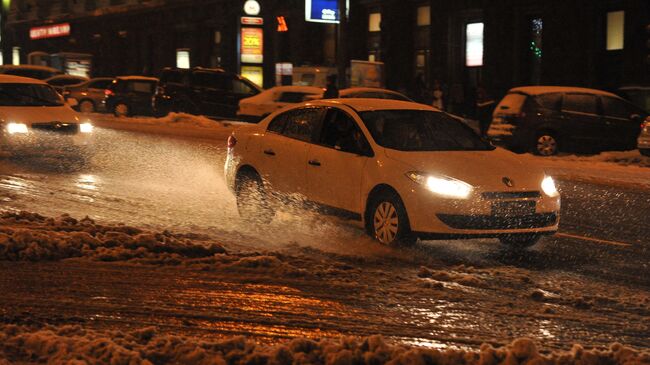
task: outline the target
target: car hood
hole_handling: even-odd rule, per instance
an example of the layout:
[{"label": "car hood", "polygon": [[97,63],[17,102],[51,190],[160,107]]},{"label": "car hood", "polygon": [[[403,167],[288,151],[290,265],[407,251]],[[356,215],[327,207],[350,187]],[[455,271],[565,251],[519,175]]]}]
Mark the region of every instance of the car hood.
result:
[{"label": "car hood", "polygon": [[17,107],[0,107],[0,120],[6,122],[24,123],[30,125],[34,123],[59,122],[68,123],[79,123],[80,121],[79,115],[67,105],[55,106],[47,107],[39,106]]},{"label": "car hood", "polygon": [[[418,171],[434,175],[442,175],[464,181],[477,188],[490,191],[522,191],[539,190],[545,172],[529,157],[517,155],[511,152],[498,148],[491,151],[443,151],[409,152],[385,149],[385,153],[387,157],[406,165],[414,171]],[[508,187],[504,182],[504,177],[509,178],[513,183],[513,187]]]}]

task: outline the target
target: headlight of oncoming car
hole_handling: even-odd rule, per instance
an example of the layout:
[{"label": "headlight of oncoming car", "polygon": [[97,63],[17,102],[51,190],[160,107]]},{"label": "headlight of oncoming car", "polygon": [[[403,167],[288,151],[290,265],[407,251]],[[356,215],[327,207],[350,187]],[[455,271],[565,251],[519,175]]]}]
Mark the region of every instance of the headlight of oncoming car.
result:
[{"label": "headlight of oncoming car", "polygon": [[550,197],[557,197],[559,194],[554,181],[551,176],[546,176],[543,180],[541,184],[541,187],[545,194],[549,196]]},{"label": "headlight of oncoming car", "polygon": [[450,198],[464,199],[468,198],[472,191],[472,186],[462,181],[452,178],[444,176],[436,176],[427,174],[420,172],[409,172],[405,175],[415,182],[422,185],[432,192],[438,195]]},{"label": "headlight of oncoming car", "polygon": [[9,134],[16,134],[21,133],[19,134],[24,134],[28,133],[28,128],[26,124],[23,123],[19,123],[11,122],[7,124],[6,129]]},{"label": "headlight of oncoming car", "polygon": [[79,131],[82,133],[90,133],[92,132],[94,128],[92,124],[88,122],[86,122],[79,125]]}]

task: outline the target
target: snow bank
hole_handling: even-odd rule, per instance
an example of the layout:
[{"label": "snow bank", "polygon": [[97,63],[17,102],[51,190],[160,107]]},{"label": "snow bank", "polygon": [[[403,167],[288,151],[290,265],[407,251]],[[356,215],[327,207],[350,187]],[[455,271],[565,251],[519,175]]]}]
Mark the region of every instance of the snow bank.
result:
[{"label": "snow bank", "polygon": [[617,151],[605,152],[595,155],[582,156],[578,155],[563,155],[551,157],[548,157],[549,160],[572,161],[581,162],[602,162],[615,163],[624,166],[631,166],[650,167],[650,157],[642,156],[638,150],[633,150],[629,151]]},{"label": "snow bank", "polygon": [[207,237],[193,234],[174,234],[167,231],[160,233],[148,232],[137,228],[124,225],[99,225],[89,218],[78,220],[67,215],[56,218],[48,218],[35,213],[23,212],[5,212],[0,215],[0,261],[52,261],[68,259],[85,259],[104,262],[123,261],[136,264],[165,265],[183,265],[206,271],[217,270],[261,272],[289,276],[306,276],[307,270],[290,265],[281,254],[275,253],[246,252],[230,253],[220,244],[212,241]]},{"label": "snow bank", "polygon": [[96,331],[77,326],[47,327],[36,329],[11,325],[0,326],[0,364],[21,362],[60,364],[276,364],[329,364],[336,365],[359,364],[530,364],[650,364],[650,352],[640,351],[615,343],[606,349],[586,349],[579,345],[574,345],[571,351],[541,354],[533,341],[525,338],[517,339],[505,346],[500,347],[484,344],[476,351],[453,349],[427,349],[391,344],[379,336],[314,340],[297,338],[271,345],[263,345],[241,336],[221,339],[201,339],[159,334],[153,326],[129,332],[113,331]]}]

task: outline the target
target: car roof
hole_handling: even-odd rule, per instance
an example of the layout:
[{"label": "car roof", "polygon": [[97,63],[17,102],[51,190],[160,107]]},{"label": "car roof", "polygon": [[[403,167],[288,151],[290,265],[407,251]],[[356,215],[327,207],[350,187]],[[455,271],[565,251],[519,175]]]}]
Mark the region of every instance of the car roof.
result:
[{"label": "car roof", "polygon": [[15,83],[36,84],[47,84],[46,82],[37,79],[19,76],[10,75],[6,75],[0,74],[0,83]]},{"label": "car roof", "polygon": [[48,66],[34,65],[25,64],[23,65],[0,65],[0,69],[24,69],[37,70],[61,73],[61,71],[55,68],[49,67]]},{"label": "car roof", "polygon": [[46,82],[52,80],[54,80],[64,78],[75,79],[83,81],[88,80],[88,78],[83,76],[71,75],[67,74],[63,74],[61,75],[56,75],[51,77],[44,80]]},{"label": "car roof", "polygon": [[128,81],[133,81],[131,80],[140,81],[152,81],[157,82],[159,81],[157,78],[141,76],[119,76],[115,78],[118,79]]},{"label": "car roof", "polygon": [[414,110],[439,111],[431,106],[412,102],[388,99],[364,98],[344,98],[340,99],[320,99],[308,102],[302,105],[340,106],[345,105],[359,112],[379,110]]},{"label": "car roof", "polygon": [[522,87],[518,87],[510,89],[508,93],[521,93],[529,95],[537,95],[551,93],[566,93],[570,92],[579,93],[583,93],[616,97],[616,95],[605,91],[594,89],[578,87],[556,86],[526,86]]},{"label": "car roof", "polygon": [[352,93],[357,92],[382,92],[394,94],[400,94],[397,92],[392,90],[380,88],[370,87],[349,87],[351,88],[347,88],[340,90],[340,94]]}]

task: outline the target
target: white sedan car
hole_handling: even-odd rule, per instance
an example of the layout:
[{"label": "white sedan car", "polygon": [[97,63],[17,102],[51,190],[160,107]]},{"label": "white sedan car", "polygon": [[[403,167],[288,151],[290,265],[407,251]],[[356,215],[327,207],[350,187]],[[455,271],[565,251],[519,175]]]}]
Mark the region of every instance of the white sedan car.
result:
[{"label": "white sedan car", "polygon": [[239,128],[229,139],[225,172],[228,185],[236,196],[239,212],[244,218],[266,222],[271,220],[283,197],[299,195],[306,201],[361,220],[369,234],[383,244],[409,243],[418,239],[489,237],[499,237],[503,243],[518,247],[526,247],[533,244],[543,235],[556,233],[559,220],[560,196],[552,178],[511,152],[494,147],[455,117],[425,105],[401,101],[369,99],[331,99],[309,102],[274,113],[258,124]]},{"label": "white sedan car", "polygon": [[30,78],[6,75],[0,75],[0,155],[29,156],[65,157],[69,156],[83,157],[90,142],[93,126],[87,121],[81,119],[79,114],[75,112],[51,86],[42,81]]},{"label": "white sedan car", "polygon": [[325,89],[317,87],[309,86],[299,86],[293,85],[291,86],[277,86],[266,90],[254,96],[240,100],[237,114],[238,118],[248,121],[256,122],[279,109],[302,102],[307,100],[321,98]]}]

